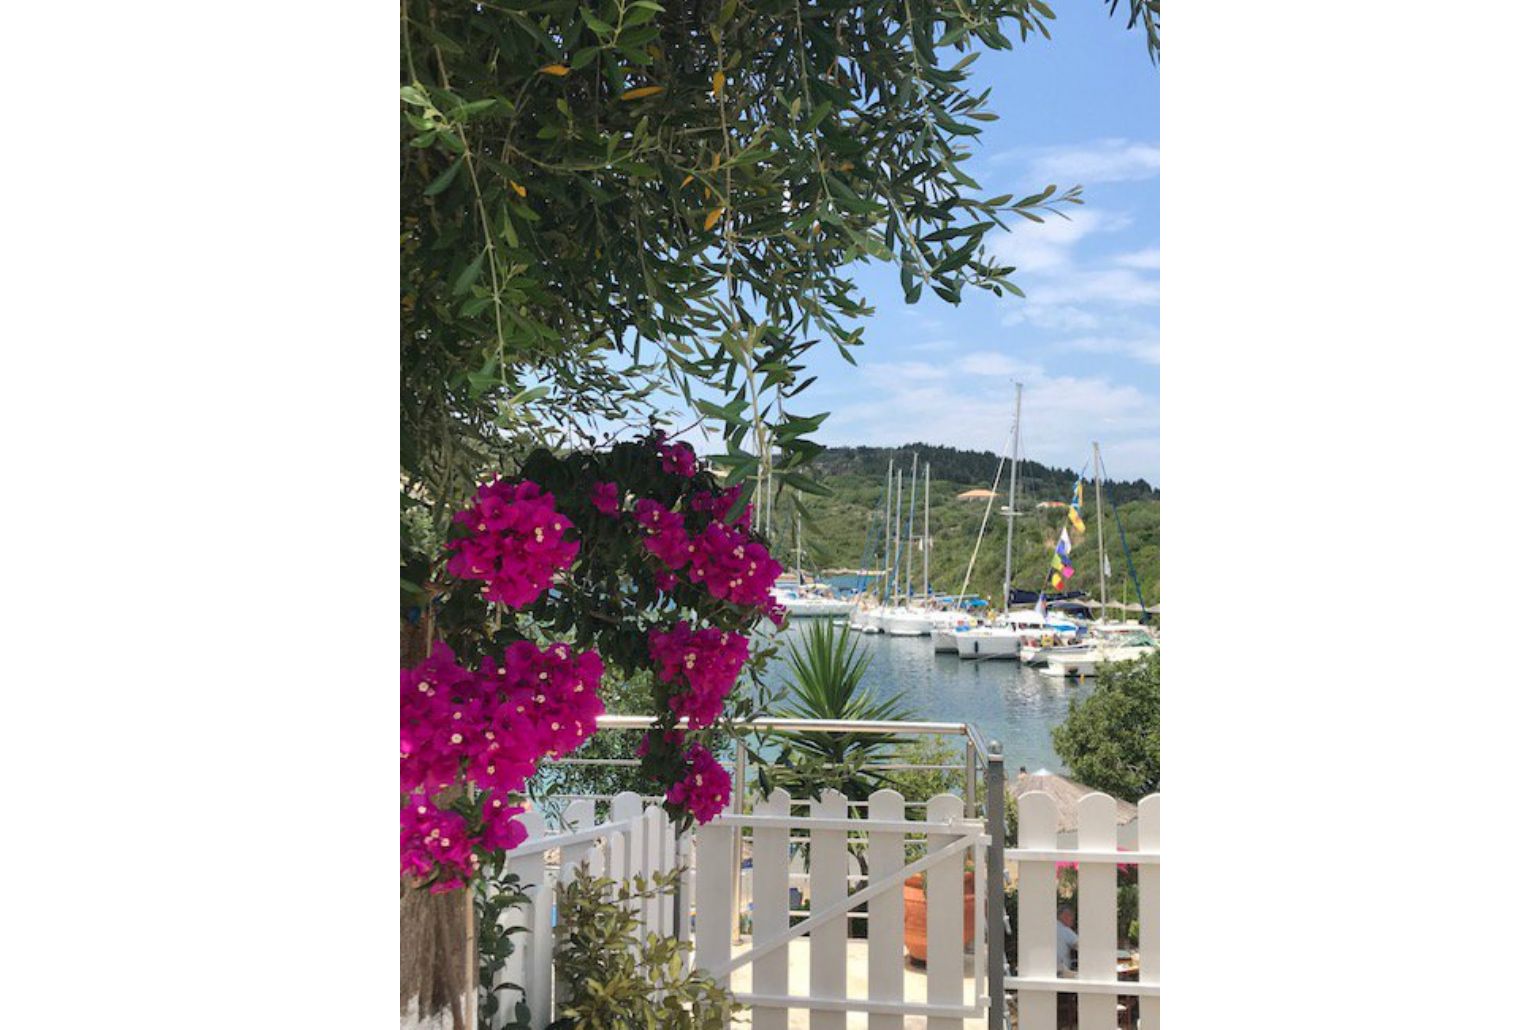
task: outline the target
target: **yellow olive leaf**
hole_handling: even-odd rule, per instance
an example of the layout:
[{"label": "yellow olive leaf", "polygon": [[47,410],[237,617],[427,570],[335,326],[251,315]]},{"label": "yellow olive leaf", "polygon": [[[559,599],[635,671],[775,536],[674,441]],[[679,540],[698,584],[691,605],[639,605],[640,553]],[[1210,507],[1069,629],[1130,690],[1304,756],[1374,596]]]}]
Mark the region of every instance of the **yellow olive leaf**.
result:
[{"label": "yellow olive leaf", "polygon": [[527,197],[527,189],[516,181],[509,178],[509,184],[512,190],[522,198]]},{"label": "yellow olive leaf", "polygon": [[717,207],[707,214],[704,224],[705,230],[709,231],[713,229],[725,211],[725,207]]},{"label": "yellow olive leaf", "polygon": [[665,90],[663,86],[654,85],[635,88],[622,93],[620,97],[621,101],[629,101],[641,99],[661,93]]},{"label": "yellow olive leaf", "polygon": [[721,96],[725,80],[725,75],[723,71],[719,69],[714,74],[712,80],[712,91],[713,95]]},{"label": "yellow olive leaf", "polygon": [[570,70],[567,66],[560,64],[549,64],[538,69],[538,72],[559,77],[563,77],[569,74]]},{"label": "yellow olive leaf", "polygon": [[682,187],[687,186],[694,181],[694,177],[692,173],[691,175],[686,176],[681,185]]}]

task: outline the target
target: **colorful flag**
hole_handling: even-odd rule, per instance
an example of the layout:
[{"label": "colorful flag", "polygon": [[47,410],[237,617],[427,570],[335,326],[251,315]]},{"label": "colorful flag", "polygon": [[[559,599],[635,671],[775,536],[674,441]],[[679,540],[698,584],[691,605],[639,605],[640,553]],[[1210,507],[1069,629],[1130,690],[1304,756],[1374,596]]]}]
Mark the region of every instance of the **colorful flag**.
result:
[{"label": "colorful flag", "polygon": [[1077,480],[1074,492],[1073,508],[1077,510],[1082,506],[1083,502],[1082,485],[1082,481]]},{"label": "colorful flag", "polygon": [[1059,570],[1066,581],[1072,578],[1075,572],[1074,568],[1065,563]]},{"label": "colorful flag", "polygon": [[1036,614],[1039,620],[1044,620],[1046,617],[1046,599],[1043,592],[1039,591],[1035,609]]},{"label": "colorful flag", "polygon": [[1085,532],[1085,525],[1076,509],[1071,508],[1068,513],[1070,523],[1074,526],[1075,530],[1082,533]]},{"label": "colorful flag", "polygon": [[1051,576],[1051,586],[1056,590],[1062,588],[1064,582],[1061,576],[1055,571]]},{"label": "colorful flag", "polygon": [[1104,555],[1102,560],[1103,562],[1103,575],[1110,577],[1112,574],[1112,570],[1110,564],[1110,559]]},{"label": "colorful flag", "polygon": [[1067,528],[1061,530],[1060,537],[1056,546],[1056,553],[1063,557],[1067,558],[1070,554],[1072,550],[1072,545]]}]

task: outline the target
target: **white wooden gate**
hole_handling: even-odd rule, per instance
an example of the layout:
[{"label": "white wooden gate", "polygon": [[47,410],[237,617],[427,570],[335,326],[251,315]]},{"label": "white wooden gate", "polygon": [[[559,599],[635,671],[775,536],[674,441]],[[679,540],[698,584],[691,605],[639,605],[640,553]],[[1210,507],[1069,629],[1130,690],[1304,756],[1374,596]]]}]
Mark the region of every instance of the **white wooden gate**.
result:
[{"label": "white wooden gate", "polygon": [[[533,1026],[541,1029],[554,1020],[555,996],[554,942],[560,934],[555,903],[555,885],[570,882],[578,865],[585,864],[593,875],[622,880],[641,874],[650,881],[653,872],[666,872],[688,858],[688,838],[676,838],[672,825],[659,806],[644,806],[638,794],[627,792],[614,797],[606,822],[596,825],[594,800],[577,800],[568,805],[555,827],[548,828],[539,812],[529,811],[521,817],[530,834],[524,844],[509,853],[503,870],[525,885],[531,901],[505,913],[505,925],[526,927],[529,932],[514,935],[515,949],[497,979],[524,986]],[[677,923],[673,897],[662,896],[633,902],[643,908],[638,944],[651,932],[668,937],[688,928],[688,921]],[[688,894],[684,895],[682,912],[690,912]]]},{"label": "white wooden gate", "polygon": [[[844,1029],[848,1012],[867,1012],[872,1030],[902,1030],[905,1016],[923,1016],[935,1030],[963,1030],[963,1018],[982,1018],[987,1007],[985,929],[985,845],[982,821],[963,818],[964,800],[947,793],[928,802],[925,820],[906,820],[903,796],[886,789],[871,796],[865,818],[851,818],[855,810],[841,793],[828,789],[814,802],[795,802],[780,789],[754,806],[752,815],[724,815],[697,830],[696,885],[698,899],[696,921],[696,965],[728,984],[734,969],[747,965],[752,969],[752,990],[735,992],[738,1002],[750,1005],[754,1030],[785,1030],[789,1010],[808,1010],[810,1030]],[[920,872],[926,875],[928,963],[922,997],[905,997],[903,881]],[[733,952],[733,831],[748,833],[753,855],[754,903],[751,936],[747,946]],[[867,904],[867,987],[864,998],[849,990],[848,925],[853,909]],[[789,904],[791,881],[789,857],[794,843],[806,844],[811,898],[807,915],[793,924]],[[970,857],[975,875],[972,1004],[965,1001],[964,876]],[[788,982],[788,951],[793,940],[808,937],[808,992],[795,993]],[[849,874],[848,858],[853,835],[866,850],[869,875]],[[908,836],[923,838],[912,845],[920,857],[905,862]],[[808,806],[808,816],[792,816],[793,806]]]},{"label": "white wooden gate", "polygon": [[[1053,1030],[1057,1025],[1057,993],[1078,994],[1078,1026],[1084,1030],[1113,1030],[1118,1024],[1118,998],[1136,999],[1139,1030],[1160,1030],[1159,868],[1159,794],[1148,797],[1138,804],[1138,849],[1120,852],[1117,847],[1115,802],[1100,792],[1087,795],[1078,802],[1078,832],[1074,848],[1059,848],[1056,811],[1050,795],[1030,791],[1019,798],[1019,847],[1005,850],[1005,859],[1018,864],[1018,975],[1005,980],[1006,989],[1016,991],[1019,1030]],[[1138,978],[1119,980],[1116,931],[1116,866],[1120,863],[1137,864],[1139,893]],[[1057,862],[1078,862],[1078,968],[1073,977],[1061,976],[1057,965]]]}]

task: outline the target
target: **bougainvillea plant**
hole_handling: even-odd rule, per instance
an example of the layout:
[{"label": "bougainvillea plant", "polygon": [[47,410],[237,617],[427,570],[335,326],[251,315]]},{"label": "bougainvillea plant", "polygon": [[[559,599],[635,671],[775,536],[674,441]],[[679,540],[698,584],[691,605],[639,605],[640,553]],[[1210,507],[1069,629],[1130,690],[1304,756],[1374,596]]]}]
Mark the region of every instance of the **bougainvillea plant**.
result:
[{"label": "bougainvillea plant", "polygon": [[484,481],[454,518],[435,615],[439,636],[427,660],[401,673],[401,868],[404,875],[436,892],[458,889],[524,839],[522,792],[543,761],[565,757],[591,736],[604,709],[600,684],[607,674],[627,680],[648,677],[654,723],[638,749],[642,775],[655,783],[671,816],[683,823],[712,820],[730,801],[731,779],[712,751],[713,736],[752,704],[734,690],[746,673],[756,679],[765,657],[752,657],[749,636],[761,623],[782,621],[770,588],[782,570],[751,526],[753,517],[738,486],[725,487],[688,445],[656,434],[599,452],[533,452],[518,466]]}]

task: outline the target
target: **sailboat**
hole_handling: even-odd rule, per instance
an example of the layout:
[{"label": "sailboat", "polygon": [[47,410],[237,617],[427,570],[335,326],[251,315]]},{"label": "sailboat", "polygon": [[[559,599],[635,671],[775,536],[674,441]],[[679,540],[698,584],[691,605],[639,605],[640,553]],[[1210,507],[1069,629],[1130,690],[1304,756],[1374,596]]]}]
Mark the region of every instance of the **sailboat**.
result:
[{"label": "sailboat", "polygon": [[[1086,628],[1084,641],[1065,646],[1036,646],[1024,640],[1021,655],[1022,661],[1045,666],[1045,674],[1052,676],[1094,676],[1099,665],[1109,662],[1134,660],[1158,650],[1158,641],[1143,625],[1107,621],[1107,578],[1111,570],[1105,553],[1103,507],[1103,485],[1104,471],[1098,442],[1092,442],[1097,508],[1097,556],[1100,586],[1099,617]],[[1075,509],[1079,503],[1079,486],[1077,482]]]},{"label": "sailboat", "polygon": [[[894,527],[895,538],[893,573],[891,580],[891,603],[882,609],[879,618],[881,631],[893,636],[927,636],[931,630],[928,612],[912,603],[914,537],[913,526],[916,490],[915,483],[918,466],[918,454],[914,453],[910,479],[911,488],[907,532],[903,525],[903,469],[898,470]],[[898,562],[905,555],[908,561],[906,580],[902,600],[898,588]]]},{"label": "sailboat", "polygon": [[1004,513],[1007,523],[1003,588],[1003,615],[989,624],[957,631],[955,635],[958,656],[965,660],[1014,659],[1018,657],[1020,646],[1020,635],[1024,628],[1043,621],[1035,611],[1011,612],[1009,606],[1011,591],[1014,526],[1020,436],[1022,385],[1017,382],[1011,444],[1008,502]]}]

